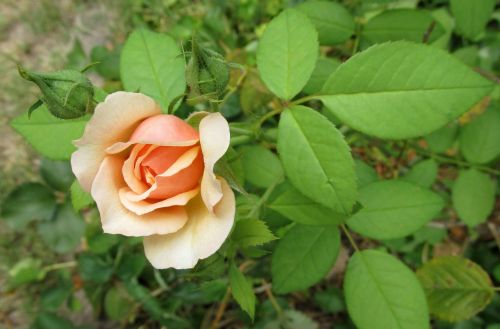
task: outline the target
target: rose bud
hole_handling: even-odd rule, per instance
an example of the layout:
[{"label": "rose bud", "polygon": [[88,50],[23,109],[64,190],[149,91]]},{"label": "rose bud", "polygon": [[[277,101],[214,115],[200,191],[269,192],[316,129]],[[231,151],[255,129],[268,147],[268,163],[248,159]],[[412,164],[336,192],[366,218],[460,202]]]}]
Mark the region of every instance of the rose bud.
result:
[{"label": "rose bud", "polygon": [[193,96],[203,96],[212,101],[216,101],[222,98],[222,96],[229,81],[230,75],[229,65],[221,55],[209,49],[201,48],[199,44],[193,39],[191,57],[187,66],[186,73],[187,81]]},{"label": "rose bud", "polygon": [[[62,119],[71,119],[80,117],[88,113],[92,112],[95,106],[94,98],[94,89],[89,79],[81,72],[74,70],[64,70],[51,73],[41,73],[29,71],[18,65],[19,74],[25,79],[34,82],[40,89],[42,93],[41,100],[47,107],[50,112],[55,116]],[[33,110],[37,107],[31,107],[29,115]]]},{"label": "rose bud", "polygon": [[104,232],[129,236],[144,236],[145,255],[154,267],[184,269],[194,267],[199,260],[209,257],[219,249],[229,234],[234,221],[235,209],[234,194],[224,178],[216,176],[213,171],[215,163],[224,155],[229,146],[230,136],[228,123],[220,113],[197,112],[192,120],[194,127],[174,115],[161,114],[160,107],[150,98],[140,93],[116,92],[108,96],[103,103],[98,104],[80,139],[74,142],[79,149],[73,153],[71,160],[73,172],[84,189],[91,192],[100,213]]}]

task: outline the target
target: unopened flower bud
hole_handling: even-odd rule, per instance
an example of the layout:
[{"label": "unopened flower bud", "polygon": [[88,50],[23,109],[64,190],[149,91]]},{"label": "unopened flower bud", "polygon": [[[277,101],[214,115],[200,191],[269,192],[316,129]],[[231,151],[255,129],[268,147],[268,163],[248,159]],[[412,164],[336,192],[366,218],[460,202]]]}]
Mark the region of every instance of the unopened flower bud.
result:
[{"label": "unopened flower bud", "polygon": [[[62,119],[71,119],[80,117],[92,111],[95,107],[94,94],[94,89],[89,79],[81,72],[74,70],[64,70],[51,73],[43,73],[28,71],[18,65],[19,74],[25,79],[34,82],[40,89],[42,93],[41,100],[47,107],[50,112],[55,116]],[[35,109],[33,107],[30,112]]]},{"label": "unopened flower bud", "polygon": [[201,48],[199,44],[193,39],[192,44],[192,51],[190,60],[187,67],[187,81],[193,95],[196,96],[203,96],[213,101],[219,100],[223,94],[226,87],[229,81],[230,73],[229,65],[221,55],[209,49]]}]

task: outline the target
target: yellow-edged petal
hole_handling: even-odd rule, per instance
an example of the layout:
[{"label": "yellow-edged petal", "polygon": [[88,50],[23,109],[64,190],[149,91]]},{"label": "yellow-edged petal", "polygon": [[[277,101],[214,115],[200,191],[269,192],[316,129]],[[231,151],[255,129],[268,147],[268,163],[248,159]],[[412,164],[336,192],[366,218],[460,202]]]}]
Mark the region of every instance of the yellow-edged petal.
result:
[{"label": "yellow-edged petal", "polygon": [[214,206],[222,199],[222,190],[220,181],[216,177],[213,171],[215,163],[223,156],[229,147],[230,139],[230,134],[228,122],[220,113],[212,113],[207,115],[201,120],[199,125],[200,143],[204,159],[205,167],[201,183],[201,195],[204,202],[208,209],[212,211]]},{"label": "yellow-edged petal", "polygon": [[150,202],[143,200],[135,201],[128,198],[134,193],[127,187],[120,189],[119,193],[120,199],[124,207],[138,215],[143,215],[157,210],[157,209],[175,206],[182,206],[186,205],[189,201],[199,194],[199,188],[194,189],[177,195],[173,197],[163,200],[155,202]]},{"label": "yellow-edged petal", "polygon": [[168,268],[185,269],[194,267],[199,260],[207,258],[216,252],[223,244],[230,232],[234,221],[235,209],[235,201],[234,194],[224,179],[220,179],[222,192],[222,197],[219,203],[213,208],[213,212],[209,211],[199,196],[190,201],[187,206],[189,219],[183,228],[175,233],[163,235],[154,235],[145,237],[144,242],[145,253],[147,258],[155,268],[161,269]]}]

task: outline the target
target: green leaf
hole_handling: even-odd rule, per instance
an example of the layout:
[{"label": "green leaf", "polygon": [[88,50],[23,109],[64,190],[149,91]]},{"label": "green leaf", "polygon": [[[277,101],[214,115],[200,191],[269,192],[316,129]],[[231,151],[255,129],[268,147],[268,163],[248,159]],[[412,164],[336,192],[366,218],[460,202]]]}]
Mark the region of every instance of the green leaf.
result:
[{"label": "green leaf", "polygon": [[301,312],[292,309],[288,309],[283,311],[282,315],[276,320],[267,323],[262,329],[318,329],[319,327],[318,323],[317,323],[305,314]]},{"label": "green leaf", "polygon": [[50,286],[44,289],[41,294],[40,299],[40,303],[44,310],[52,311],[56,311],[70,296],[72,292],[73,286],[71,280],[68,278],[60,278],[55,285]]},{"label": "green leaf", "polygon": [[45,186],[38,183],[27,183],[17,187],[14,191],[12,191],[2,203],[1,216],[0,216],[7,224],[11,228],[15,230],[23,230],[27,224],[33,220],[48,220],[52,218],[55,208],[56,201],[53,192]]},{"label": "green leaf", "polygon": [[472,163],[487,163],[493,160],[500,155],[500,108],[491,107],[484,113],[465,126],[461,131],[459,139],[460,143],[460,149],[466,160]]},{"label": "green leaf", "polygon": [[479,65],[479,49],[478,47],[474,45],[475,46],[468,46],[458,49],[457,50],[453,52],[453,55],[460,59],[460,60],[466,64],[471,67],[475,67]]},{"label": "green leaf", "polygon": [[85,224],[82,217],[73,210],[72,206],[68,201],[64,205],[60,205],[56,212],[55,218],[49,221],[46,221],[38,225],[38,232],[46,244],[54,251],[60,253],[66,253],[74,250],[80,243],[80,241],[83,236],[85,229]]},{"label": "green leaf", "polygon": [[68,191],[73,182],[75,178],[72,171],[70,163],[67,161],[55,161],[48,159],[42,159],[40,168],[40,172],[44,180],[48,185],[56,190],[63,192]]},{"label": "green leaf", "polygon": [[467,259],[456,256],[437,257],[426,263],[417,271],[417,275],[421,282],[427,296],[430,312],[437,317],[445,321],[454,322],[462,321],[470,318],[485,308],[490,302],[494,294],[491,280],[486,272],[477,264]]},{"label": "green leaf", "polygon": [[84,128],[90,116],[86,116],[76,119],[64,120],[56,118],[50,113],[45,105],[41,105],[29,118],[27,112],[11,121],[11,126],[19,133],[39,152],[46,157],[57,160],[68,160],[76,148],[71,142],[77,139],[83,134]]},{"label": "green leaf", "polygon": [[243,219],[238,221],[237,221],[233,232],[231,236],[232,240],[237,243],[240,247],[244,247],[261,245],[276,239],[276,238],[272,233],[267,226],[265,222],[257,219]]},{"label": "green leaf", "polygon": [[231,264],[229,271],[229,277],[232,294],[234,298],[238,303],[243,310],[249,315],[252,320],[254,319],[256,298],[252,288],[251,282],[244,276],[234,264]]},{"label": "green leaf", "polygon": [[104,46],[99,45],[94,47],[91,51],[91,62],[97,63],[94,67],[95,69],[103,78],[111,80],[120,80],[120,49],[116,48],[110,51]]},{"label": "green leaf", "polygon": [[134,299],[136,303],[142,306],[142,307],[152,319],[158,322],[163,326],[167,328],[189,328],[190,326],[188,321],[179,317],[174,314],[167,312],[157,299],[153,297],[148,289],[140,284],[135,280],[124,282],[124,286],[129,295]]},{"label": "green leaf", "polygon": [[317,32],[307,16],[295,9],[286,9],[269,23],[259,42],[259,46],[257,52],[257,65],[262,79],[266,86],[277,96],[288,101],[301,91],[311,75],[315,65],[318,54],[318,49]]},{"label": "green leaf", "polygon": [[376,45],[352,57],[340,66],[324,85],[321,98],[328,109],[349,126],[366,134],[389,139],[403,139],[425,135],[443,126],[468,110],[476,103],[492,91],[492,83],[473,71],[457,59],[444,51],[431,46],[415,44],[404,41]]},{"label": "green leaf", "polygon": [[33,323],[30,328],[33,329],[77,329],[77,327],[67,319],[60,317],[52,313],[45,312],[38,315]]},{"label": "green leaf", "polygon": [[117,287],[113,287],[107,291],[104,300],[104,309],[108,317],[113,320],[122,322],[126,322],[128,316],[133,310],[134,306],[131,299],[123,288]]},{"label": "green leaf", "polygon": [[111,234],[106,234],[98,233],[87,238],[88,247],[90,251],[96,254],[102,254],[106,253],[114,246],[120,242],[120,236]]},{"label": "green leaf", "polygon": [[303,90],[305,93],[310,94],[316,93],[320,91],[329,77],[336,69],[341,63],[336,58],[330,58],[322,57],[317,60],[314,69],[309,80],[304,87]]},{"label": "green leaf", "polygon": [[438,172],[438,165],[435,160],[431,159],[427,159],[429,160],[424,160],[419,162],[410,168],[410,169],[406,175],[402,177],[403,180],[425,187],[429,188],[433,185],[436,180]]},{"label": "green leaf", "polygon": [[100,284],[107,282],[110,278],[113,272],[113,268],[112,264],[110,260],[106,260],[96,255],[89,252],[86,252],[79,255],[78,260],[78,268],[81,278],[85,281]]},{"label": "green leaf", "polygon": [[384,252],[373,250],[364,250],[353,255],[348,264],[345,276],[344,289],[347,307],[350,317],[359,329],[424,329],[429,328],[429,318],[427,305],[424,292],[417,278],[413,272],[396,258]]},{"label": "green leaf", "polygon": [[483,0],[479,1],[461,0],[450,0],[450,8],[455,20],[455,28],[458,33],[472,40],[477,40],[481,38],[484,33],[484,29],[492,14],[495,6],[495,0]]},{"label": "green leaf", "polygon": [[294,106],[293,108],[285,110],[281,115],[279,126],[278,149],[286,174],[292,183],[301,193],[315,201],[340,213],[347,214],[351,211],[357,197],[354,163],[347,145],[342,135],[330,121],[320,114],[309,108],[302,106]]},{"label": "green leaf", "polygon": [[432,45],[442,49],[448,50],[450,41],[454,27],[454,21],[446,7],[440,7],[440,8],[432,10],[431,14],[434,19],[444,28],[444,34],[432,43]]},{"label": "green leaf", "polygon": [[355,170],[357,178],[358,185],[361,187],[369,184],[376,181],[380,180],[380,179],[375,169],[363,161],[358,159],[354,159],[355,165]]},{"label": "green leaf", "polygon": [[441,128],[424,137],[427,143],[429,148],[432,152],[439,153],[443,153],[452,147],[457,137],[458,133],[458,128],[457,124],[453,123]]},{"label": "green leaf", "polygon": [[461,171],[452,188],[452,203],[460,219],[469,226],[475,226],[485,221],[494,209],[496,184],[490,179],[489,175],[478,171],[474,169],[470,169],[465,171]]},{"label": "green leaf", "polygon": [[137,29],[128,38],[122,50],[120,61],[120,71],[121,77],[125,90],[135,92],[139,91],[157,100],[165,112],[168,108],[169,104],[178,96],[184,93],[186,87],[185,74],[185,63],[180,50],[174,39],[164,34],[157,33],[143,29]]},{"label": "green leaf", "polygon": [[296,7],[296,8],[308,16],[311,21],[314,25],[318,33],[319,41],[321,45],[333,45],[342,43],[350,39],[351,36],[354,32],[355,25],[353,17],[345,7],[340,4],[328,1],[306,1]]},{"label": "green leaf", "polygon": [[[372,44],[390,41],[405,40],[419,43],[424,41],[424,37],[428,34],[426,42],[430,43],[436,40],[444,34],[444,28],[426,11],[407,9],[395,9],[385,11],[369,20],[363,29],[362,33],[362,37],[367,40]],[[434,21],[435,25],[429,35],[430,28]]]},{"label": "green leaf", "polygon": [[340,236],[337,228],[331,226],[319,227],[296,224],[285,235],[278,243],[272,258],[272,274],[273,290],[279,293],[288,293],[294,291],[305,289],[313,285],[323,278],[333,266],[336,260],[340,246]]},{"label": "green leaf", "polygon": [[284,176],[283,169],[278,156],[265,147],[258,145],[254,145],[250,146],[247,146],[240,148],[241,154],[242,154],[241,159],[244,171],[245,178],[248,182],[257,187],[266,188],[276,183],[278,179]]},{"label": "green leaf", "polygon": [[346,216],[332,210],[313,201],[302,194],[289,183],[285,183],[280,187],[284,191],[276,197],[267,207],[277,212],[295,222],[306,225],[339,225],[345,220]]},{"label": "green leaf", "polygon": [[9,285],[11,288],[15,288],[21,285],[37,281],[41,281],[45,278],[46,272],[42,267],[41,260],[37,259],[29,258],[25,258],[15,264],[8,272],[9,276]]},{"label": "green leaf", "polygon": [[345,311],[345,304],[343,294],[340,288],[330,287],[325,290],[314,293],[314,299],[316,303],[320,306],[323,311],[333,314],[340,312]]},{"label": "green leaf", "polygon": [[93,202],[92,196],[88,193],[82,189],[82,188],[77,180],[75,180],[71,186],[70,190],[71,192],[71,199],[73,207],[76,211],[78,211],[91,205]]},{"label": "green leaf", "polygon": [[128,281],[140,275],[146,265],[147,262],[143,254],[132,254],[122,259],[117,269],[117,275],[124,281]]},{"label": "green leaf", "polygon": [[436,216],[444,206],[444,202],[440,196],[432,191],[412,183],[396,180],[388,180],[373,183],[361,188],[359,200],[363,208],[348,219],[347,223],[351,229],[365,236],[375,239],[384,240],[401,238],[415,232]]}]

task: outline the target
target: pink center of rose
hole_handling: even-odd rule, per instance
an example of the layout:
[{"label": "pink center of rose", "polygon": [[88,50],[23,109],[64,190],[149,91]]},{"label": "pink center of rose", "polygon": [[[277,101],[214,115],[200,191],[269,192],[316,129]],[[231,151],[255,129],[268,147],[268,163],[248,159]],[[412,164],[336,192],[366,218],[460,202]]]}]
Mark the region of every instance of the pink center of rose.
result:
[{"label": "pink center of rose", "polygon": [[199,135],[197,131],[184,121],[172,115],[161,114],[144,120],[135,130],[130,141],[152,140],[159,141],[163,144],[177,144],[189,141],[194,141],[194,145],[186,146],[167,146],[139,143],[134,145],[129,156],[135,155],[133,162],[133,173],[148,189],[156,184],[156,188],[147,196],[151,201],[167,199],[199,187],[204,169],[203,155],[199,143]]}]

